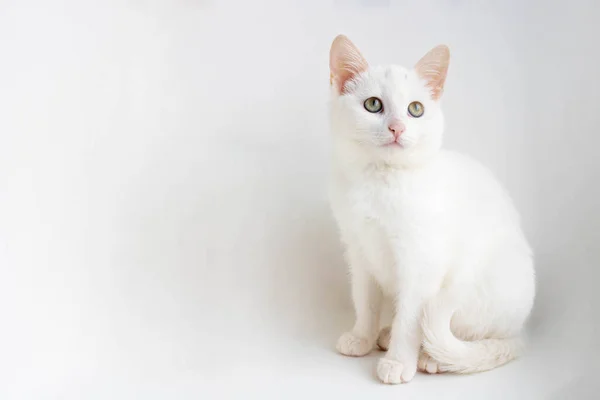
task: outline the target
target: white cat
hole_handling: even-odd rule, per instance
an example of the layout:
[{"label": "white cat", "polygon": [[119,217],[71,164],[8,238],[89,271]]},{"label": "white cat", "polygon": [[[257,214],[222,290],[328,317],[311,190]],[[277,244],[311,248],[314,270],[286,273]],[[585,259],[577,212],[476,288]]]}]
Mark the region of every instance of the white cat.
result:
[{"label": "white cat", "polygon": [[[519,217],[508,196],[486,168],[466,157],[441,149],[444,122],[439,103],[449,65],[449,50],[445,45],[434,48],[411,69],[393,65],[370,67],[355,46],[341,34],[333,42],[330,55],[332,98],[333,161],[331,203],[347,253],[356,318],[354,328],[340,337],[336,347],[343,355],[362,356],[370,352],[376,343],[387,352],[377,365],[377,374],[382,383],[410,382],[418,369],[431,373],[448,371],[466,373],[488,370],[514,359],[521,350],[520,332],[532,308],[535,292],[535,280],[532,252],[520,227]],[[395,311],[392,326],[379,332],[380,305],[384,295],[392,299]]]}]

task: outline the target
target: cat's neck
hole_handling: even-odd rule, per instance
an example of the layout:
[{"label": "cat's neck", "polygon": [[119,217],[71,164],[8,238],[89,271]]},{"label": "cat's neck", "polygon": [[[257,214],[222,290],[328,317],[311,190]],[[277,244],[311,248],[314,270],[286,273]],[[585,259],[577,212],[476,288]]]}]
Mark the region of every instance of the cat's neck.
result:
[{"label": "cat's neck", "polygon": [[412,158],[411,153],[384,155],[366,152],[357,145],[347,141],[340,141],[334,145],[333,158],[336,167],[348,175],[374,174],[378,175],[410,173],[426,168],[434,163],[439,154],[439,150],[427,156],[420,154]]}]

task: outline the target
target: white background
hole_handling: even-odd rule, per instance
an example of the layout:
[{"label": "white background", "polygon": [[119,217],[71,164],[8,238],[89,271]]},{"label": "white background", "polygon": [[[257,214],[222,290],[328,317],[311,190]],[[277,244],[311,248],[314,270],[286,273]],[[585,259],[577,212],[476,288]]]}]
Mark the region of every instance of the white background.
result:
[{"label": "white background", "polygon": [[[598,249],[599,108],[598,49],[600,6],[591,1],[438,1],[219,1],[215,0],[3,1],[0,9],[0,399],[189,399],[270,397],[277,398],[354,398],[535,399],[592,398],[598,367]],[[539,293],[529,328],[531,342],[528,356],[505,367],[475,376],[417,376],[408,386],[381,386],[373,375],[378,353],[362,359],[345,358],[333,352],[337,336],[353,323],[343,260],[326,199],[329,138],[327,117],[329,45],[338,32],[350,36],[371,63],[397,63],[410,66],[435,45],[445,43],[451,47],[452,59],[444,100],[447,146],[470,154],[488,164],[513,195],[537,255]]]}]

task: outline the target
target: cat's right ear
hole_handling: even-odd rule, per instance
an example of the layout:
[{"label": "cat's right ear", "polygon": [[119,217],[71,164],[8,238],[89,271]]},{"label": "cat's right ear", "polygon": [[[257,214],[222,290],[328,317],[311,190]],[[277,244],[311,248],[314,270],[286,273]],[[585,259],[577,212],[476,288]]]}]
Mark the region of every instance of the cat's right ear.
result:
[{"label": "cat's right ear", "polygon": [[336,87],[338,93],[343,93],[345,83],[368,68],[368,64],[362,55],[353,43],[345,35],[338,35],[333,41],[330,52],[330,83]]}]

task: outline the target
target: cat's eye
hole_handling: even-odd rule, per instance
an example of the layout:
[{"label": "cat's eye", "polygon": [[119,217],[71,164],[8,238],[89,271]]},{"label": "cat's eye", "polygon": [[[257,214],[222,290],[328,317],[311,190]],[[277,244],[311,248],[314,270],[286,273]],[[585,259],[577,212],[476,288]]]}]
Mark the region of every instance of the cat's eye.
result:
[{"label": "cat's eye", "polygon": [[382,111],[383,107],[383,105],[380,99],[375,97],[372,97],[365,100],[364,104],[364,108],[368,111],[372,113],[378,113]]},{"label": "cat's eye", "polygon": [[421,102],[416,101],[409,103],[408,110],[409,114],[414,117],[417,118],[421,117],[424,113],[424,107]]}]

